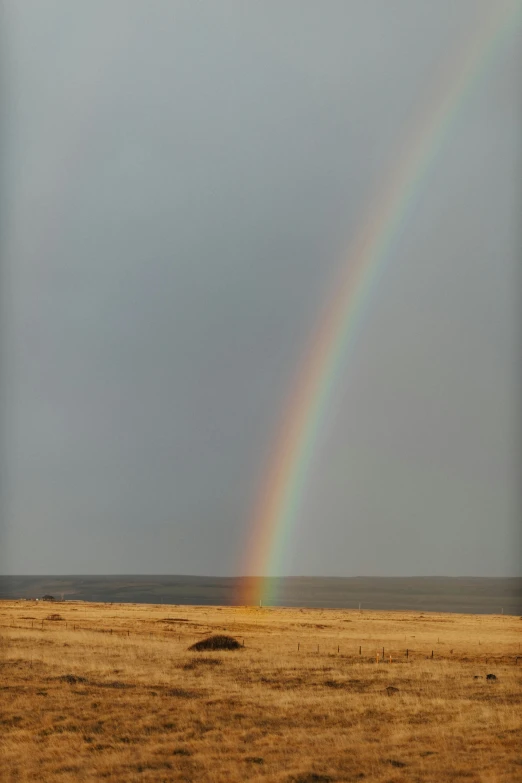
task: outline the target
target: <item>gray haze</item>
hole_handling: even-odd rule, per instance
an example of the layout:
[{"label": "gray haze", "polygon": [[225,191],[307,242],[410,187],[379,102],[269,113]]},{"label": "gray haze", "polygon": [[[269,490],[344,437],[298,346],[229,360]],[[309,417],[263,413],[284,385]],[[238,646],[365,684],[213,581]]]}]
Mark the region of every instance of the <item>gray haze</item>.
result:
[{"label": "gray haze", "polygon": [[[478,24],[504,4],[483,0],[379,0],[153,1],[110,0],[26,2],[8,0],[2,4],[2,292],[2,572],[7,573],[171,573],[229,575],[244,573],[244,552],[252,512],[290,387],[338,268],[414,120],[427,108],[442,66],[463,49]],[[496,53],[455,116],[436,163],[422,183],[397,243],[365,310],[318,439],[292,545],[281,573],[315,575],[507,575],[519,573],[517,525],[519,469],[517,260],[520,250],[521,104],[522,42],[520,26]]]}]

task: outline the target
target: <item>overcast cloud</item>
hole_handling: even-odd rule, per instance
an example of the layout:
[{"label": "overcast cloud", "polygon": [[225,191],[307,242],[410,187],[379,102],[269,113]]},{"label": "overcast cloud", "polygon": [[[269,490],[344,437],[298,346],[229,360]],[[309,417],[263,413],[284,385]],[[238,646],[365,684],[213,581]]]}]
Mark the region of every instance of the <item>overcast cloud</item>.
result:
[{"label": "overcast cloud", "polygon": [[[441,66],[462,49],[493,7],[490,0],[398,0],[222,2],[109,0],[25,2],[6,0],[1,4],[3,64],[1,177],[2,219],[2,569],[4,573],[169,573],[231,575],[241,573],[252,511],[287,394],[337,270],[415,119],[427,104]],[[359,323],[356,346],[347,358],[319,437],[285,574],[328,575],[512,575],[518,573],[518,279],[522,120],[522,41],[520,25],[498,50],[452,120],[449,136],[418,192],[407,221]]]}]

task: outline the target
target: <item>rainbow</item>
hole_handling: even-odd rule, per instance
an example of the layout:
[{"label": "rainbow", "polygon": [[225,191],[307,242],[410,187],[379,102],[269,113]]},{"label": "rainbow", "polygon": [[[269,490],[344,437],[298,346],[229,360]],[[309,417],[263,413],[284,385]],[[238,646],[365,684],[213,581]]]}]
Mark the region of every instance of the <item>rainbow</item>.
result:
[{"label": "rainbow", "polygon": [[424,178],[432,166],[467,95],[491,61],[499,47],[521,21],[522,2],[515,0],[499,12],[498,8],[473,37],[452,66],[447,64],[429,108],[412,127],[403,153],[381,190],[341,268],[341,279],[337,280],[309,347],[302,369],[298,373],[285,407],[250,529],[250,539],[243,572],[253,577],[243,580],[239,589],[238,604],[270,604],[277,598],[271,577],[281,575],[283,559],[293,534],[318,436],[324,422],[332,393],[348,351],[354,344],[358,327],[368,306],[369,298],[382,277],[392,247],[405,225],[410,207],[415,201]]}]

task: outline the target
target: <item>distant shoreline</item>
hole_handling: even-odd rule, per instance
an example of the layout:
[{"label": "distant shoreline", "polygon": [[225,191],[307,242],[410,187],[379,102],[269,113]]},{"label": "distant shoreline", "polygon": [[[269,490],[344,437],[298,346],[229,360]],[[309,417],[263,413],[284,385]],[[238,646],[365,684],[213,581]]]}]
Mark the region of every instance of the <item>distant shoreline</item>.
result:
[{"label": "distant shoreline", "polygon": [[[271,605],[283,607],[357,609],[378,610],[451,612],[456,613],[522,615],[522,577],[275,577],[277,600]],[[0,599],[41,598],[48,594],[57,599],[110,603],[127,603],[230,606],[237,605],[238,586],[255,580],[248,577],[217,577],[162,575],[0,575]]]}]

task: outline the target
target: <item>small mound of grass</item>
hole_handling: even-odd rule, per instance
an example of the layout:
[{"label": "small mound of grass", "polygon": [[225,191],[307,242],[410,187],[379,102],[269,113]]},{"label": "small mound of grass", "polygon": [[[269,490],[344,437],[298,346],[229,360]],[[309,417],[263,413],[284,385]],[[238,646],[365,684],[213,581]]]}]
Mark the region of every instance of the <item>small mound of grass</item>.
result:
[{"label": "small mound of grass", "polygon": [[66,682],[70,684],[87,683],[87,679],[81,676],[74,675],[70,674],[65,674],[56,678],[60,681]]},{"label": "small mound of grass", "polygon": [[333,680],[327,680],[324,682],[324,686],[336,689],[341,689],[345,687],[345,683]]},{"label": "small mound of grass", "polygon": [[399,760],[393,759],[386,759],[385,763],[387,763],[394,767],[399,768],[403,768],[407,766],[407,763],[404,762]]},{"label": "small mound of grass", "polygon": [[225,650],[233,650],[241,648],[241,644],[237,640],[230,636],[224,635],[215,635],[199,641],[187,648],[191,651]]}]

